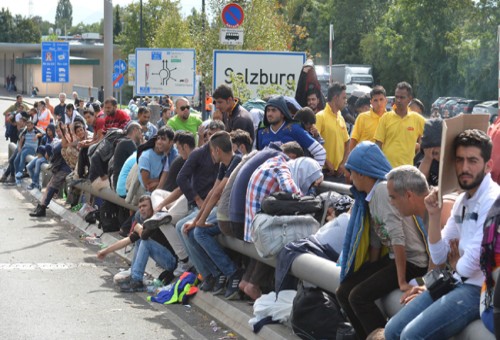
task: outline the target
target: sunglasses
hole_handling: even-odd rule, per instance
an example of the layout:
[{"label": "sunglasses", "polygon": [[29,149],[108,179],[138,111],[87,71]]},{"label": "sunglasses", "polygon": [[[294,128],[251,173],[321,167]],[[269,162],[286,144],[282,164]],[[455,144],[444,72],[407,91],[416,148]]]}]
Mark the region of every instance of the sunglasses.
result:
[{"label": "sunglasses", "polygon": [[188,105],[186,106],[182,106],[181,105],[180,110],[183,111],[187,109],[190,109],[190,106]]}]

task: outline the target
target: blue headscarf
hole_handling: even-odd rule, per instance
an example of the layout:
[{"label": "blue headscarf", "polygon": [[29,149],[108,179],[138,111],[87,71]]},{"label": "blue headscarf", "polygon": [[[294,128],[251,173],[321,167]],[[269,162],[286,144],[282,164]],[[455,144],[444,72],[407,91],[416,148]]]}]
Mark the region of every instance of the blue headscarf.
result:
[{"label": "blue headscarf", "polygon": [[[345,237],[342,254],[340,259],[341,271],[341,282],[349,274],[353,271],[356,254],[364,228],[364,221],[368,208],[366,197],[367,193],[358,191],[354,186],[350,188],[355,200]],[[364,141],[357,145],[350,154],[344,168],[378,180],[384,180],[387,173],[391,170],[391,166],[387,159],[379,147],[372,142]]]}]

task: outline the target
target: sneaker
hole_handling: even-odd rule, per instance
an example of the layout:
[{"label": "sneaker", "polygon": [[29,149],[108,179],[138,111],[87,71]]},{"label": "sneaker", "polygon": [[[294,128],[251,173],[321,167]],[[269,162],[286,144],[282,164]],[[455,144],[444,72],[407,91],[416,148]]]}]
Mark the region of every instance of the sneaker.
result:
[{"label": "sneaker", "polygon": [[23,178],[23,174],[22,172],[18,172],[15,174],[15,178],[17,179],[21,179]]},{"label": "sneaker", "polygon": [[120,285],[120,292],[143,292],[145,289],[145,287],[142,281],[139,281],[131,279],[129,282],[125,282]]},{"label": "sneaker", "polygon": [[4,175],[4,177],[3,175],[0,179],[0,183],[4,183],[7,182],[8,177]]},{"label": "sneaker", "polygon": [[22,180],[17,178],[15,180],[16,187],[17,185],[18,187],[22,185]]},{"label": "sneaker", "polygon": [[27,190],[32,190],[36,188],[37,188],[37,184],[33,183],[31,183],[27,188]]},{"label": "sneaker", "polygon": [[114,284],[119,284],[130,281],[131,271],[130,267],[129,269],[122,271],[114,275],[113,280]]},{"label": "sneaker", "polygon": [[226,284],[227,279],[226,276],[222,275],[219,275],[217,278],[216,283],[212,291],[213,295],[219,295],[224,291]]},{"label": "sneaker", "polygon": [[200,287],[199,287],[201,291],[207,292],[212,291],[216,282],[214,277],[212,275],[208,275],[203,281]]},{"label": "sneaker", "polygon": [[176,268],[173,273],[177,277],[181,275],[185,272],[189,271],[193,266],[189,261],[187,262],[183,262],[179,260]]},{"label": "sneaker", "polygon": [[145,221],[144,220],[143,226],[145,229],[150,230],[157,229],[160,225],[164,224],[168,224],[172,220],[172,216],[167,212],[166,212],[161,211],[156,213],[150,218]]},{"label": "sneaker", "polygon": [[225,299],[230,300],[234,300],[238,298],[239,298],[240,294],[239,284],[242,278],[243,272],[240,270],[238,270],[228,278],[228,283],[226,289],[225,296],[224,294]]}]

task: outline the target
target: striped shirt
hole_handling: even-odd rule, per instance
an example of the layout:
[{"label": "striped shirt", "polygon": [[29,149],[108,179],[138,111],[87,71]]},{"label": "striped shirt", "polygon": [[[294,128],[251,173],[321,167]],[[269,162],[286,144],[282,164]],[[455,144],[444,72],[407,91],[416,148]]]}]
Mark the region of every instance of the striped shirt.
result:
[{"label": "striped shirt", "polygon": [[268,160],[255,170],[250,179],[247,189],[245,215],[245,229],[244,240],[251,243],[251,234],[252,222],[255,216],[261,209],[261,204],[264,198],[275,192],[281,191],[300,194],[300,190],[294,181],[285,157],[283,155],[279,155]]}]

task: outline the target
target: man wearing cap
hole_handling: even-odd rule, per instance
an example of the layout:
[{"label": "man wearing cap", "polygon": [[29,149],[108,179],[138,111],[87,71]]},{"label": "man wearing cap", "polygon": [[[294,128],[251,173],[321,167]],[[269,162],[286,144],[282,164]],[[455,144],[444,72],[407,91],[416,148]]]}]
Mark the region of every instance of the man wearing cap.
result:
[{"label": "man wearing cap", "polygon": [[430,119],[425,122],[423,134],[421,140],[420,152],[417,155],[415,164],[427,179],[429,186],[437,186],[439,178],[439,167],[441,147],[442,128],[443,122],[441,118],[436,118],[434,119]]},{"label": "man wearing cap", "polygon": [[190,112],[191,106],[190,108],[189,102],[186,98],[182,97],[175,100],[175,115],[167,121],[167,125],[171,127],[175,131],[183,130],[192,133],[194,137],[197,135],[198,129],[203,122],[202,122],[201,118],[196,115],[191,115]]},{"label": "man wearing cap", "polygon": [[324,139],[324,147],[326,151],[326,160],[324,170],[325,176],[324,180],[345,183],[345,170],[344,166],[347,159],[349,149],[348,147],[349,137],[345,121],[340,111],[346,106],[346,89],[345,85],[335,82],[329,87],[327,95],[327,103],[324,110],[320,111],[316,116],[317,121],[316,126],[319,133]]},{"label": "man wearing cap", "polygon": [[261,150],[272,142],[277,142],[286,143],[292,141],[297,142],[303,149],[308,151],[317,162],[322,166],[325,164],[326,152],[322,145],[317,141],[298,123],[293,121],[292,117],[284,97],[282,96],[275,96],[270,99],[265,107],[264,126],[257,131],[256,142],[257,149]]},{"label": "man wearing cap", "polygon": [[411,217],[403,217],[390,203],[385,175],[391,170],[391,166],[378,146],[371,142],[366,141],[357,145],[351,153],[346,163],[346,169],[350,172],[353,183],[353,193],[355,202],[349,222],[340,259],[341,269],[341,283],[337,291],[337,299],[347,315],[359,338],[363,339],[377,328],[384,328],[386,321],[386,317],[374,302],[397,288],[406,293],[413,288],[408,282],[412,279],[423,276],[427,271],[429,261],[426,232],[422,221]]},{"label": "man wearing cap", "polygon": [[249,133],[252,141],[255,139],[255,132],[252,117],[250,113],[246,109],[242,107],[238,99],[234,98],[232,89],[228,86],[223,84],[217,87],[213,94],[213,98],[217,110],[220,110],[223,115],[223,120],[227,132],[231,132],[234,130],[240,129]]}]

